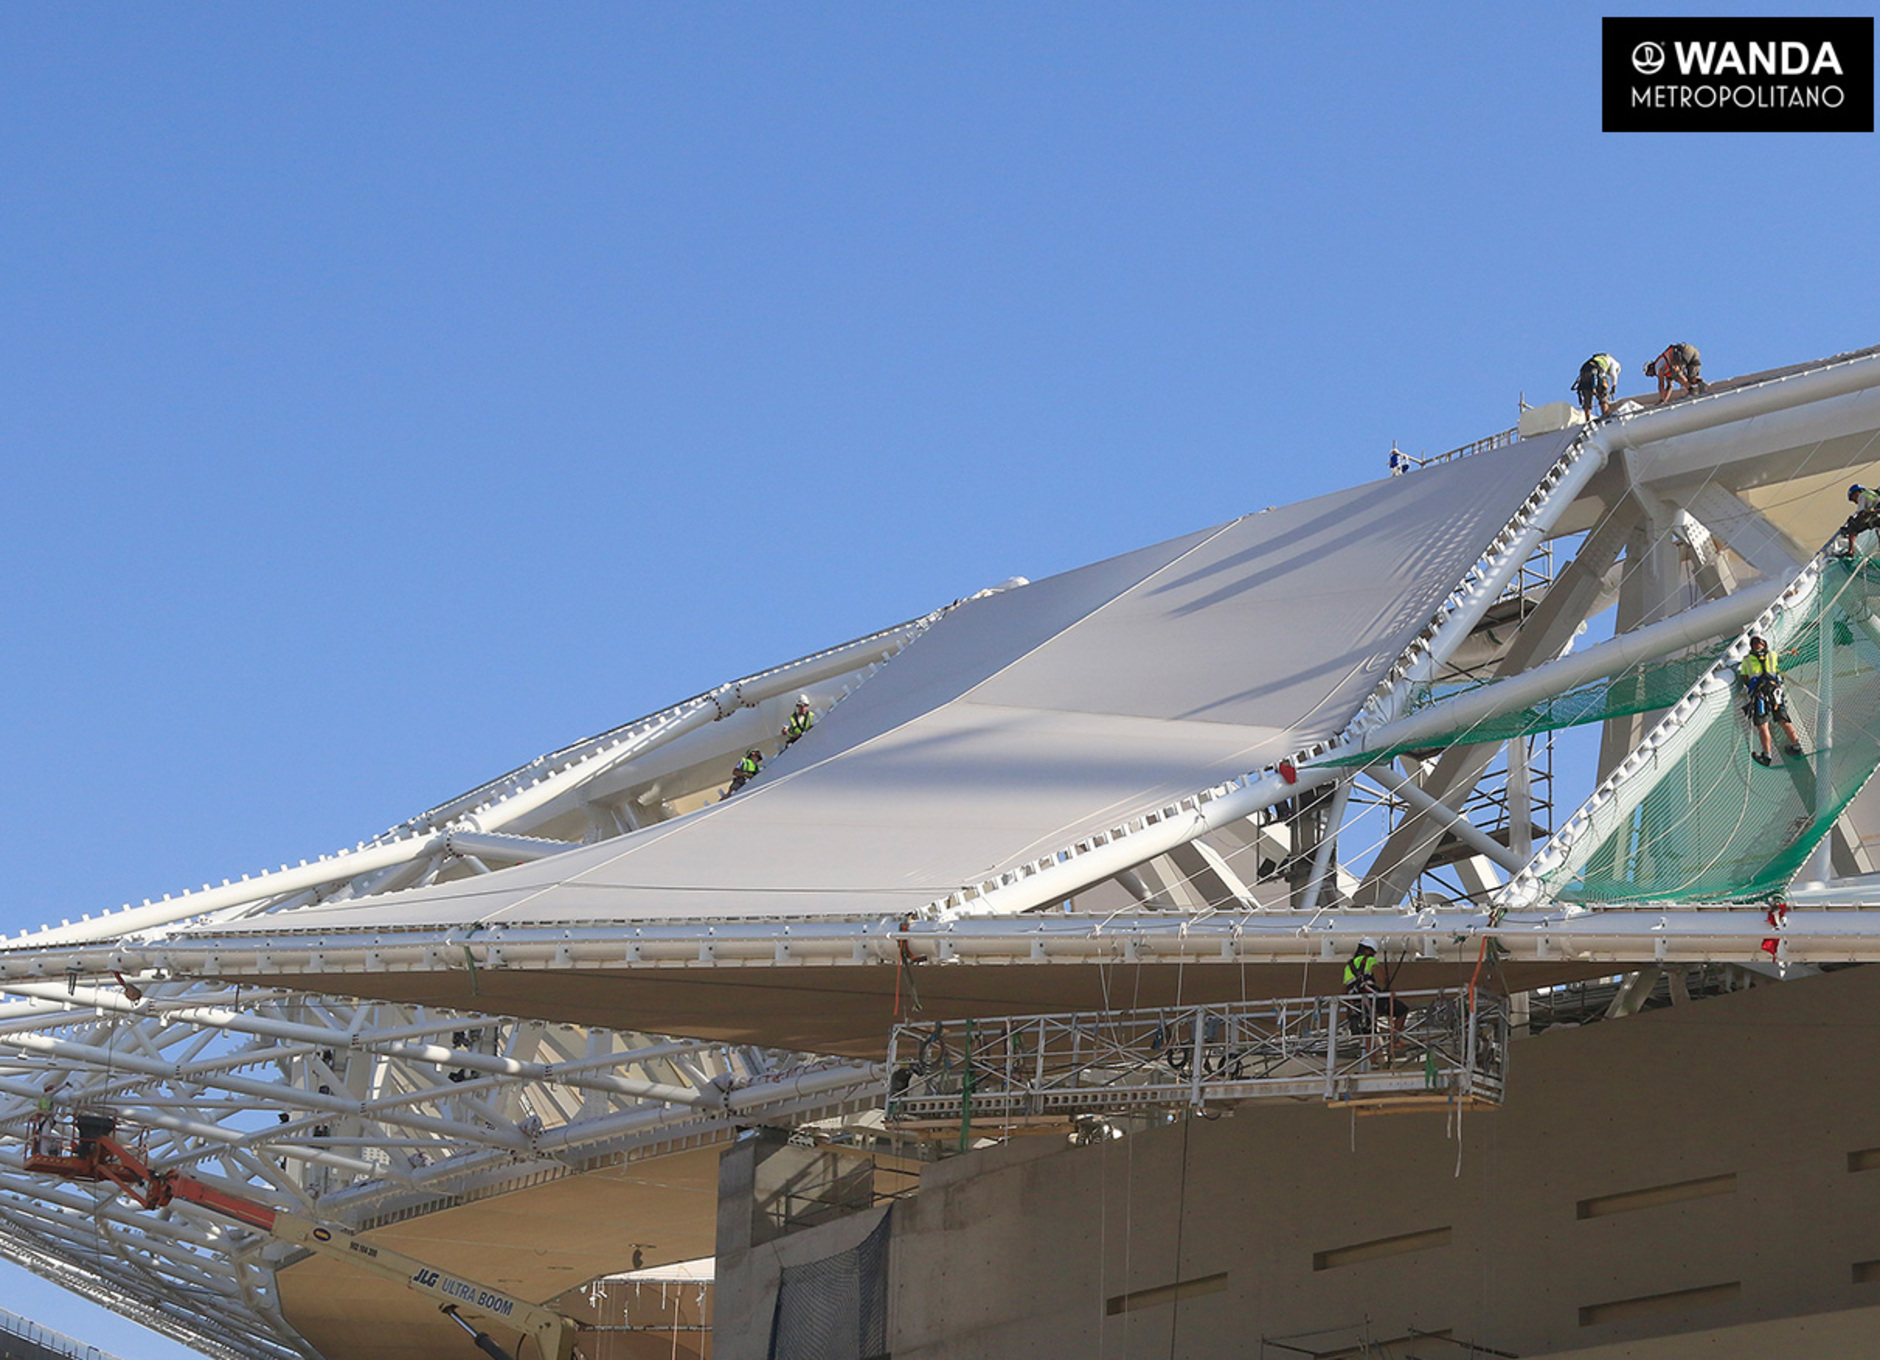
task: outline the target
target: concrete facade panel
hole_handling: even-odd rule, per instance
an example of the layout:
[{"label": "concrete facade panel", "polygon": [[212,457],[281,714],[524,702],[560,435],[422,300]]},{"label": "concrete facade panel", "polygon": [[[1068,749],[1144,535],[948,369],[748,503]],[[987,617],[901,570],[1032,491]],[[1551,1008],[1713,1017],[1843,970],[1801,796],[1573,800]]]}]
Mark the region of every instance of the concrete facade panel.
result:
[{"label": "concrete facade panel", "polygon": [[[1880,1065],[1880,969],[1853,969],[1516,1041],[1506,1104],[1496,1111],[1365,1116],[1315,1105],[1243,1107],[1227,1118],[1186,1120],[1087,1148],[1041,1137],[946,1160],[929,1170],[918,1197],[895,1208],[891,1324],[895,1360],[943,1360],[1028,1354],[1223,1360],[1259,1355],[1263,1338],[1320,1354],[1432,1332],[1523,1356],[1590,1350],[1604,1356],[1724,1356],[1727,1337],[1784,1334],[1842,1335],[1838,1315],[1880,1304],[1880,1263],[1857,1280],[1857,1263],[1880,1262],[1880,1098],[1859,1075]],[[1437,1355],[1455,1348],[1409,1340],[1383,1353]]]}]

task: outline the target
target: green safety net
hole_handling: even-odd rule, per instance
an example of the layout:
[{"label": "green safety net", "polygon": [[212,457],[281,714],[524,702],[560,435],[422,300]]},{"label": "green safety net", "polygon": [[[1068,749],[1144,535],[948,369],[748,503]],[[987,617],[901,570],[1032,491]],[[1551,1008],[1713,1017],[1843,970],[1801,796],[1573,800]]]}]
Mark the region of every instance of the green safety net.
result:
[{"label": "green safety net", "polygon": [[1780,661],[1787,707],[1805,753],[1785,758],[1780,724],[1772,727],[1776,759],[1770,768],[1751,760],[1760,744],[1743,709],[1744,695],[1733,668],[1719,663],[1675,706],[1671,722],[1628,759],[1535,861],[1532,872],[1543,896],[1571,902],[1756,901],[1779,895],[1808,859],[1836,819],[1880,764],[1880,615],[1880,568],[1865,556],[1858,561],[1824,560],[1813,582],[1785,599],[1760,629]]},{"label": "green safety net", "polygon": [[[1614,717],[1671,708],[1714,664],[1723,649],[1721,645],[1699,654],[1641,664],[1608,679],[1588,683],[1530,705],[1405,743],[1324,757],[1313,762],[1321,766],[1369,766],[1409,752],[1419,752],[1461,744],[1498,743],[1517,737],[1597,722]],[[1493,680],[1421,687],[1411,695],[1410,712],[1497,683]]]}]

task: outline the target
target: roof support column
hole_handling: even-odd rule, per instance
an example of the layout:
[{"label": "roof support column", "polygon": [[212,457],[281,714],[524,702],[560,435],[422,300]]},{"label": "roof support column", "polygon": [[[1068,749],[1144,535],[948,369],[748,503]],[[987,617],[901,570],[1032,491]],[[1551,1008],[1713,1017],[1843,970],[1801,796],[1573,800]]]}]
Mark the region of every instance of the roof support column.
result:
[{"label": "roof support column", "polygon": [[[1638,490],[1635,483],[1633,496],[1641,515],[1627,539],[1614,633],[1623,634],[1668,617],[1684,604],[1684,584],[1678,545],[1673,535],[1675,512],[1647,493]],[[1620,715],[1604,723],[1597,778],[1603,780],[1662,716],[1656,712]]]}]

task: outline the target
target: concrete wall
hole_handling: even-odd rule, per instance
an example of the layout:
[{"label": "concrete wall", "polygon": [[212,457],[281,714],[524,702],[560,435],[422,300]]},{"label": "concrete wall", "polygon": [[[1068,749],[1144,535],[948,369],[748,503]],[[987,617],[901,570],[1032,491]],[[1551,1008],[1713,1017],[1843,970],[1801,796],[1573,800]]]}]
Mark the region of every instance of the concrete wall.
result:
[{"label": "concrete wall", "polygon": [[[895,1214],[891,1327],[895,1360],[992,1360],[1010,1356],[1254,1357],[1273,1339],[1321,1356],[1429,1331],[1524,1356],[1586,1349],[1602,1355],[1734,1355],[1722,1340],[1755,1323],[1815,1356],[1872,1355],[1880,1346],[1846,1311],[1880,1304],[1880,1095],[1869,1075],[1880,1069],[1880,968],[1851,970],[1517,1042],[1505,1107],[1464,1117],[1459,1138],[1445,1114],[1353,1116],[1320,1106],[1244,1107],[1231,1119],[1194,1119],[1093,1148],[1040,1137],[938,1163]],[[1462,1357],[1468,1350],[1413,1338],[1382,1354]],[[1617,1343],[1683,1334],[1688,1342],[1633,1350]],[[721,1360],[763,1353],[730,1347],[721,1297]],[[806,1243],[808,1260],[851,1243]],[[720,1282],[746,1266],[720,1256]]]},{"label": "concrete wall", "polygon": [[[859,1244],[880,1222],[887,1208],[857,1208],[872,1201],[872,1180],[865,1196],[858,1192],[858,1166],[821,1150],[791,1145],[774,1130],[760,1130],[728,1149],[721,1158],[713,1347],[713,1360],[765,1360],[782,1268],[818,1261]],[[848,1212],[835,1215],[811,1212],[815,1225],[784,1232],[784,1211],[799,1198],[797,1191],[816,1185],[827,1186],[831,1204],[848,1204]],[[799,1203],[789,1215],[796,1222],[806,1221]]]}]

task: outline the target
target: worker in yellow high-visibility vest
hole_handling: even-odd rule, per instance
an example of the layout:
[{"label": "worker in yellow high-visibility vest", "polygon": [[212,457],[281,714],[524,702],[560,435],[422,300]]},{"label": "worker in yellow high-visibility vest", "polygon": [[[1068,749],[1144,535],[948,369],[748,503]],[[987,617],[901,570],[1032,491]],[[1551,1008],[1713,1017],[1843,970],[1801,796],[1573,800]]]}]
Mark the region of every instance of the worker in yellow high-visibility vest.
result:
[{"label": "worker in yellow high-visibility vest", "polygon": [[736,793],[760,772],[763,760],[760,750],[753,748],[746,752],[743,758],[734,766],[730,785],[726,796]]},{"label": "worker in yellow high-visibility vest", "polygon": [[1610,354],[1602,352],[1592,356],[1582,365],[1572,390],[1578,395],[1583,414],[1590,420],[1593,403],[1597,401],[1601,418],[1610,414],[1611,406],[1617,396],[1616,384],[1621,370],[1620,362]]},{"label": "worker in yellow high-visibility vest", "polygon": [[811,708],[807,695],[800,695],[793,712],[781,733],[786,747],[793,743],[806,733],[816,720],[816,716]]},{"label": "worker in yellow high-visibility vest", "polygon": [[1763,637],[1756,635],[1750,639],[1750,650],[1738,667],[1739,678],[1749,695],[1742,709],[1760,738],[1761,750],[1752,752],[1752,759],[1766,767],[1774,765],[1771,719],[1780,725],[1786,736],[1785,754],[1796,758],[1804,753],[1784,699],[1778,660]]},{"label": "worker in yellow high-visibility vest", "polygon": [[1380,1013],[1396,1018],[1404,1017],[1408,1008],[1388,992],[1388,979],[1379,977],[1378,962],[1378,947],[1374,938],[1364,937],[1343,971],[1343,985],[1346,996],[1353,999],[1346,1007],[1353,1033],[1368,1033],[1372,1030],[1375,1017]]}]

